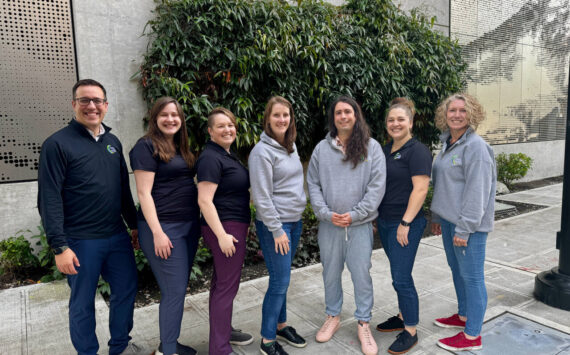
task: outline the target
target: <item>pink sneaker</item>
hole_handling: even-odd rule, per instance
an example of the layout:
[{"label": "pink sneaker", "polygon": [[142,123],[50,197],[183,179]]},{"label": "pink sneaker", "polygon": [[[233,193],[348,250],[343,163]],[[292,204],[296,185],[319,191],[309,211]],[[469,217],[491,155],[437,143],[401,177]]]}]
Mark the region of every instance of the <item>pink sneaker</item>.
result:
[{"label": "pink sneaker", "polygon": [[326,342],[330,340],[334,334],[340,327],[340,316],[332,316],[328,315],[323,325],[317,333],[316,336],[316,342]]},{"label": "pink sneaker", "polygon": [[464,332],[460,332],[454,336],[446,338],[440,339],[437,344],[439,346],[444,349],[452,351],[474,350],[478,350],[482,349],[482,345],[481,336],[479,336],[475,339],[471,340],[466,338]]},{"label": "pink sneaker", "polygon": [[446,328],[465,328],[465,326],[466,322],[460,319],[458,314],[455,314],[451,316],[446,318],[439,318],[434,321],[434,324],[441,327]]},{"label": "pink sneaker", "polygon": [[363,323],[359,321],[358,324],[358,336],[361,343],[361,349],[364,355],[377,355],[378,351],[378,347],[370,330],[369,323]]}]

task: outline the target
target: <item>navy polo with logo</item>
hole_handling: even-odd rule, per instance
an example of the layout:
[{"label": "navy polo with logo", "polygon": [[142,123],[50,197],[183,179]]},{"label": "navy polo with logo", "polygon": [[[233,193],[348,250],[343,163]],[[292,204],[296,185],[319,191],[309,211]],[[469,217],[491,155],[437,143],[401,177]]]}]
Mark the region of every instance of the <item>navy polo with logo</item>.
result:
[{"label": "navy polo with logo", "polygon": [[[419,142],[415,137],[406,142],[398,151],[391,153],[393,142],[391,142],[382,148],[386,157],[386,167],[387,171],[386,186],[386,191],[383,199],[378,209],[380,218],[384,220],[401,220],[406,211],[410,195],[413,189],[412,176],[424,175],[431,176],[432,160],[432,155],[428,148],[423,144]],[[415,218],[424,214],[421,208]]]},{"label": "navy polo with logo", "polygon": [[[232,221],[249,223],[251,217],[249,205],[250,199],[249,191],[250,183],[248,170],[244,167],[236,156],[227,152],[224,148],[212,141],[208,141],[196,164],[198,182],[206,181],[214,183],[218,185],[213,199],[220,221]],[[205,220],[202,217],[202,223],[206,224]]]},{"label": "navy polo with logo", "polygon": [[82,124],[72,119],[68,126],[58,131],[48,138],[42,145],[38,178],[39,189],[38,198],[38,206],[50,245],[55,248],[67,244],[66,238],[87,239],[106,238],[126,230],[123,218],[130,228],[136,229],[136,212],[129,186],[128,170],[122,152],[122,146],[117,137],[110,133],[110,128],[104,125],[105,133],[96,141]]}]

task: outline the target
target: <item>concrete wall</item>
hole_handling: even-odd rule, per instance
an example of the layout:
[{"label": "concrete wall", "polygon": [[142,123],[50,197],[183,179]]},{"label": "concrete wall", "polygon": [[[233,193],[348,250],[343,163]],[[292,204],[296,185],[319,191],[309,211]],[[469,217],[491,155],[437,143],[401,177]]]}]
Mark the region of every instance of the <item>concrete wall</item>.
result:
[{"label": "concrete wall", "polygon": [[551,177],[563,175],[564,156],[565,144],[564,140],[524,143],[511,144],[493,145],[492,147],[496,155],[502,153],[510,154],[511,153],[523,153],[529,156],[533,159],[533,165],[527,176],[518,181],[531,181]]},{"label": "concrete wall", "polygon": [[399,6],[403,10],[408,12],[416,7],[426,14],[431,17],[435,16],[436,18],[434,28],[446,35],[449,35],[450,13],[450,0],[393,0],[393,2]]},{"label": "concrete wall", "polygon": [[75,0],[73,6],[78,72],[80,79],[91,78],[98,80],[106,87],[109,103],[109,109],[104,121],[122,141],[125,152],[129,151],[137,140],[143,133],[143,118],[146,111],[146,105],[140,92],[137,80],[129,78],[139,69],[148,41],[147,37],[142,36],[143,28],[152,15],[155,4],[152,0],[126,0],[122,1],[102,0],[96,2]]},{"label": "concrete wall", "polygon": [[[89,1],[72,0],[78,74],[80,79],[92,78],[102,83],[107,91],[109,102],[109,109],[104,121],[122,141],[125,154],[129,151],[137,140],[143,133],[143,118],[146,111],[146,105],[139,90],[137,80],[130,80],[131,76],[138,71],[149,38],[141,36],[145,25],[152,16],[151,12],[156,6],[152,0],[133,0],[115,1],[111,0]],[[35,232],[40,220],[37,210],[37,182],[26,182],[24,183],[0,184],[0,240],[14,235],[18,230],[29,229]],[[70,104],[69,115],[74,114]],[[134,187],[133,181],[130,187]]]},{"label": "concrete wall", "polygon": [[[126,0],[122,1],[102,0],[96,2],[72,0],[78,72],[80,78],[93,78],[99,81],[107,88],[110,105],[105,121],[122,141],[125,152],[128,152],[136,141],[143,133],[142,119],[145,114],[145,105],[140,94],[137,81],[129,79],[138,69],[147,46],[147,38],[141,36],[144,26],[151,17],[155,4],[153,0]],[[37,182],[26,182],[11,184],[0,184],[0,240],[13,235],[19,230],[26,229],[35,230],[40,221],[36,206]],[[564,141],[551,141],[547,142],[501,145],[494,146],[495,152],[522,152],[532,157],[535,161],[534,168],[524,180],[538,179],[562,174]],[[436,25],[443,32],[449,35],[449,0],[394,0],[403,10],[408,11],[415,7],[421,7],[428,15],[437,17]],[[342,4],[342,0],[329,0],[336,5]],[[135,184],[131,181],[132,189]]]}]

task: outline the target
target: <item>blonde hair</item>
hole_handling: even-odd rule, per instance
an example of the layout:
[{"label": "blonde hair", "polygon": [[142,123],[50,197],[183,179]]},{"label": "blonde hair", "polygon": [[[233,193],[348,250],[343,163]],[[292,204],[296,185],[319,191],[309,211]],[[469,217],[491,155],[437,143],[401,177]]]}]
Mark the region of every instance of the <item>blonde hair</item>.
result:
[{"label": "blonde hair", "polygon": [[436,110],[435,119],[436,126],[441,132],[448,130],[447,121],[447,113],[450,103],[456,100],[461,100],[465,102],[465,107],[467,114],[467,120],[470,127],[474,130],[476,130],[478,126],[485,118],[485,112],[482,106],[475,97],[468,94],[456,93],[443,100]]}]

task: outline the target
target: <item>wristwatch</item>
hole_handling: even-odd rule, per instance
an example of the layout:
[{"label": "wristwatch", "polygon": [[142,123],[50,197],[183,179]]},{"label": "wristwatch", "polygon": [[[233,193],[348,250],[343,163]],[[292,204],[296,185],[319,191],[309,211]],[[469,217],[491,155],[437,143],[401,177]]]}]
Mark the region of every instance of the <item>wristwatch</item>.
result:
[{"label": "wristwatch", "polygon": [[408,227],[412,224],[409,222],[404,221],[406,220],[401,220],[400,224],[405,227]]},{"label": "wristwatch", "polygon": [[60,246],[62,247],[52,248],[52,249],[55,255],[58,255],[62,253],[66,250],[70,248],[67,246]]}]

